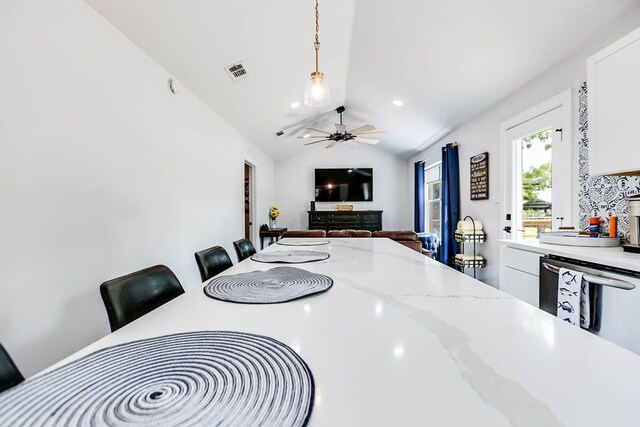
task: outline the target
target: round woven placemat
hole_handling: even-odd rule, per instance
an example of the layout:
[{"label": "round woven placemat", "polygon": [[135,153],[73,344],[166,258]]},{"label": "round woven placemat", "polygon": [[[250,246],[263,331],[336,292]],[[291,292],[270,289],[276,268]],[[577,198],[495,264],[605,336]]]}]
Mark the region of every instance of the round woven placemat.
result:
[{"label": "round woven placemat", "polygon": [[255,271],[233,275],[219,276],[211,280],[204,288],[204,293],[211,298],[230,302],[254,304],[263,304],[280,303],[327,291],[333,284],[333,280],[328,276],[312,273],[302,269],[291,267],[277,267],[266,271]]},{"label": "round woven placemat", "polygon": [[269,337],[235,332],[202,331],[163,336],[105,348],[36,378],[25,382],[0,394],[0,425],[98,425],[121,426],[143,425],[168,426],[254,425],[274,425],[301,426],[307,423],[312,409],[314,394],[314,380],[306,363],[289,347]]},{"label": "round woven placemat", "polygon": [[321,261],[329,258],[331,254],[324,252],[298,250],[294,250],[290,251],[262,252],[254,254],[251,258],[253,261],[267,263],[303,263]]}]

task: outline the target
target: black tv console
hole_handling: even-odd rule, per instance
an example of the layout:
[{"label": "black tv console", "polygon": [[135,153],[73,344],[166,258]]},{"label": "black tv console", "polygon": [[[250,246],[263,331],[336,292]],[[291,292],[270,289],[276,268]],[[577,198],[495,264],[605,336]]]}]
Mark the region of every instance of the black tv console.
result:
[{"label": "black tv console", "polygon": [[348,229],[361,230],[378,231],[382,230],[382,210],[355,210],[353,211],[308,211],[309,217],[308,230],[323,230],[327,231]]}]

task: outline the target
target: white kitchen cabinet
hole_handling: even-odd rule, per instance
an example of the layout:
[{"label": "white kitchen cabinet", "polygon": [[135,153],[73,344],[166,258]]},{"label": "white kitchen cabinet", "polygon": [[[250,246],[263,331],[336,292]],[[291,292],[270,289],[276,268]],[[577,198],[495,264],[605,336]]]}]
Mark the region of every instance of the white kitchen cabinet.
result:
[{"label": "white kitchen cabinet", "polygon": [[502,246],[500,252],[500,269],[499,288],[505,292],[515,297],[536,307],[539,307],[539,260],[542,255],[539,253],[518,249],[506,246]]},{"label": "white kitchen cabinet", "polygon": [[503,272],[503,276],[508,289],[507,292],[514,297],[530,304],[536,307],[539,307],[539,276],[538,276],[508,267],[504,267]]},{"label": "white kitchen cabinet", "polygon": [[640,28],[639,28],[591,57],[587,60],[587,68],[589,158],[589,172],[593,175],[619,174],[640,171],[640,143],[638,133],[638,120],[640,116]]}]

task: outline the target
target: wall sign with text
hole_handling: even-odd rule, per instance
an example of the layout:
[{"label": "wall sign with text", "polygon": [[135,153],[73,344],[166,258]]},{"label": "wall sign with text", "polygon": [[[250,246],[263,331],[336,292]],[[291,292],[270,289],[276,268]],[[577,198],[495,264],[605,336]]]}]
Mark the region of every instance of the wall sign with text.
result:
[{"label": "wall sign with text", "polygon": [[470,162],[470,200],[484,200],[489,199],[489,153],[485,152],[471,157]]}]

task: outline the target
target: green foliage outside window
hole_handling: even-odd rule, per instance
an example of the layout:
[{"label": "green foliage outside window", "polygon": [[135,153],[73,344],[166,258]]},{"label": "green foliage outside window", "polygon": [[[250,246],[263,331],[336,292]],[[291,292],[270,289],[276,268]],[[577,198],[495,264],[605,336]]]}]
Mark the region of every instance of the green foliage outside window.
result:
[{"label": "green foliage outside window", "polygon": [[[537,201],[537,192],[550,188],[552,184],[552,166],[550,161],[537,167],[530,167],[528,171],[524,171],[522,175],[523,185],[523,199],[524,203],[529,203]],[[535,141],[545,142],[550,141],[543,146],[545,150],[551,149],[551,133],[548,129],[547,130],[531,135],[522,139],[523,149],[530,149]]]}]

